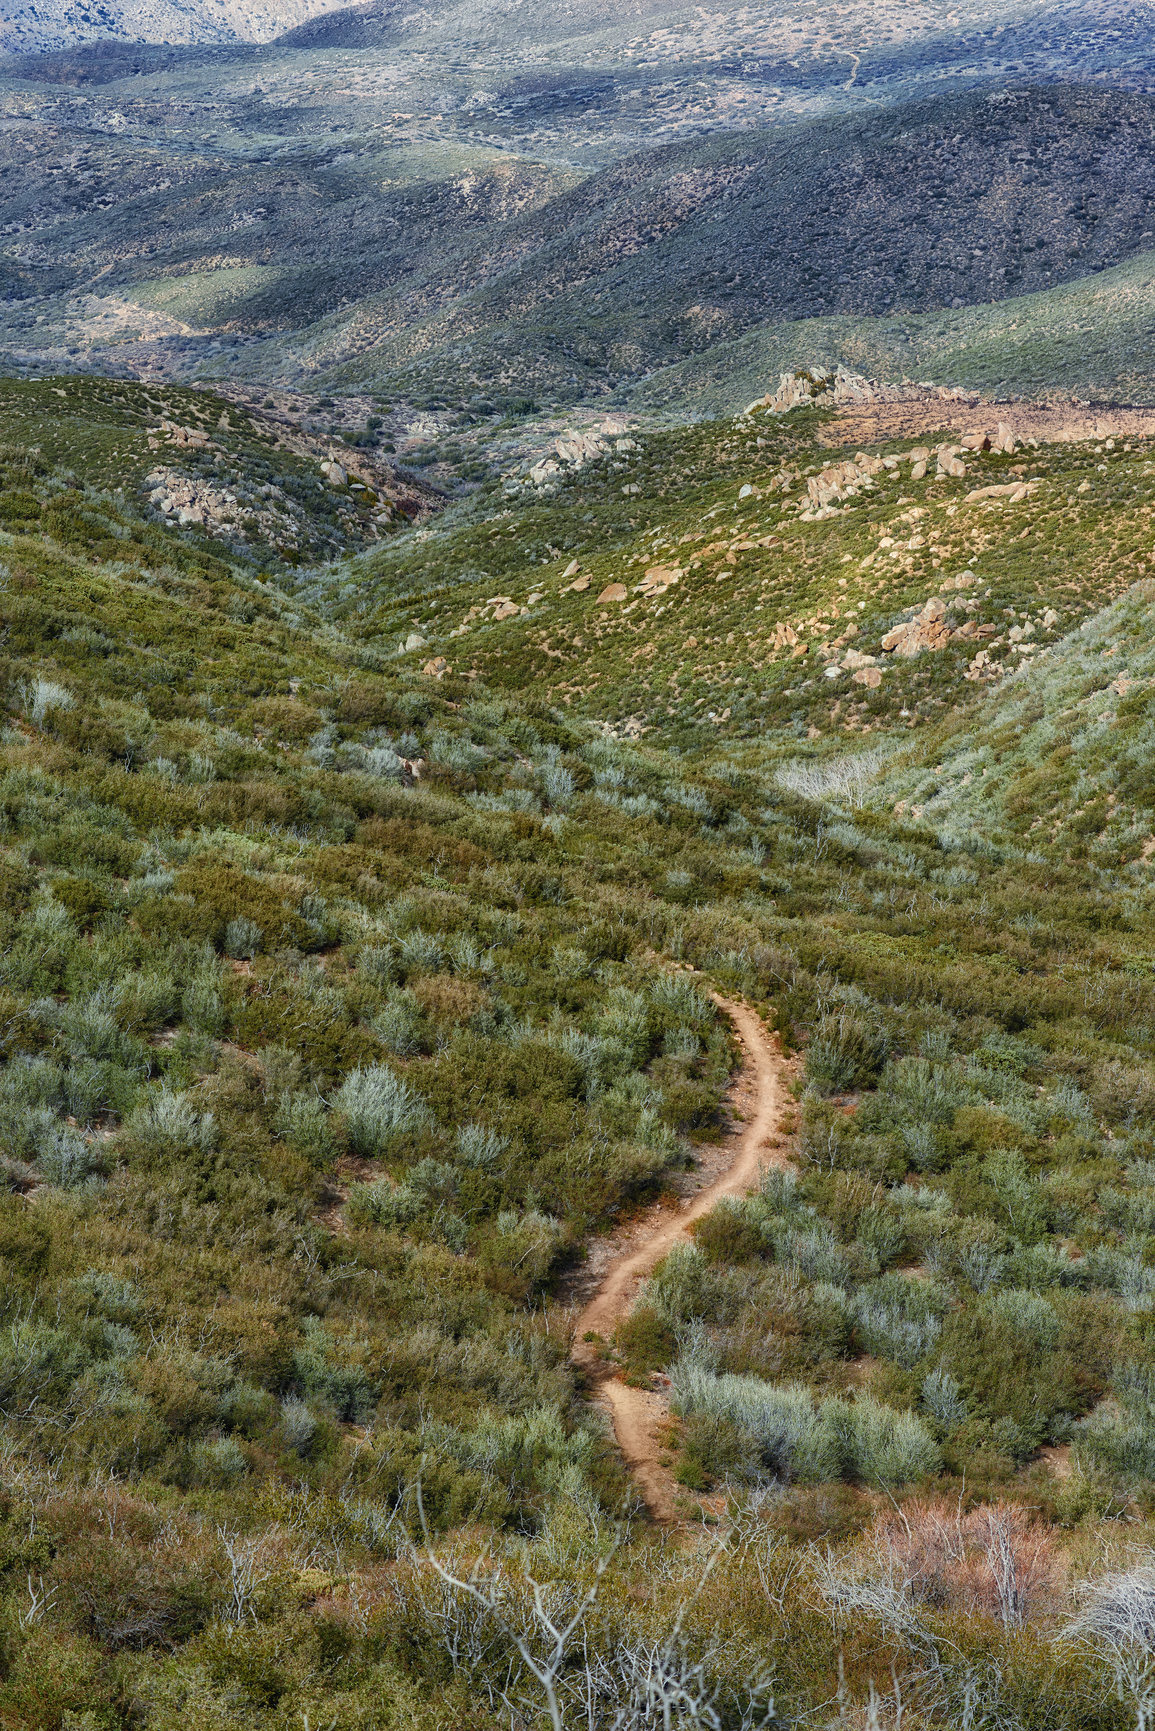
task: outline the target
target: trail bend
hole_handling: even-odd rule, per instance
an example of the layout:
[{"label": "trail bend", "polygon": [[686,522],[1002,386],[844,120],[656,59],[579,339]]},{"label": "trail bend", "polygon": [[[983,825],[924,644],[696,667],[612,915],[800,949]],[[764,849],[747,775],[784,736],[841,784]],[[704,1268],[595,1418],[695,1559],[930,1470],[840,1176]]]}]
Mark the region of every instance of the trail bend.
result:
[{"label": "trail bend", "polygon": [[770,1165],[788,1166],[784,1138],[794,1105],[778,1041],[749,1006],[712,992],[711,998],[733,1024],[742,1053],[742,1063],[732,1079],[727,1096],[731,1117],[725,1165],[711,1182],[684,1201],[657,1209],[614,1244],[595,1290],[576,1317],[571,1356],[596,1386],[597,1398],[610,1412],[617,1444],[653,1519],[668,1524],[678,1521],[678,1488],[662,1460],[664,1449],[657,1432],[669,1413],[664,1395],[628,1386],[600,1356],[597,1343],[583,1338],[591,1333],[608,1342],[633,1303],[640,1285],[675,1245],[688,1239],[690,1227],[724,1198],[744,1196],[757,1187],[762,1169]]}]

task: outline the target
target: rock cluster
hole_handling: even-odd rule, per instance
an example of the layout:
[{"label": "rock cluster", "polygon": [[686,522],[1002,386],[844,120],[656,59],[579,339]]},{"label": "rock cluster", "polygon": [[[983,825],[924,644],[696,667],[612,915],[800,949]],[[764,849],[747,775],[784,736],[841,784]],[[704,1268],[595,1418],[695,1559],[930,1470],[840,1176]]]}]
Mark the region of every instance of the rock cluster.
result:
[{"label": "rock cluster", "polygon": [[658,565],[647,569],[644,574],[643,581],[635,586],[635,593],[639,593],[646,598],[655,598],[666,593],[669,588],[678,583],[685,573],[682,567]]},{"label": "rock cluster", "polygon": [[831,371],[792,370],[781,374],[777,388],[748,404],[743,412],[748,415],[764,410],[777,414],[808,406],[836,407],[877,403],[901,403],[934,400],[952,401],[967,400],[968,393],[960,389],[907,380],[896,383],[871,380],[840,365]]},{"label": "rock cluster", "polygon": [[937,595],[931,597],[912,619],[894,628],[882,637],[881,646],[883,651],[905,657],[913,656],[925,649],[936,650],[944,648],[950,639],[950,628],[946,620],[946,603]]},{"label": "rock cluster", "polygon": [[164,444],[188,449],[199,450],[220,449],[203,429],[190,426],[183,426],[165,418],[158,425],[148,429],[148,449],[158,451]]},{"label": "rock cluster", "polygon": [[309,528],[299,506],[271,484],[261,488],[257,497],[241,499],[229,486],[213,484],[163,467],[155,469],[144,479],[149,504],[168,521],[182,527],[197,526],[218,539],[237,542],[262,541],[286,551],[295,550],[308,538]]},{"label": "rock cluster", "polygon": [[623,455],[639,450],[637,443],[626,435],[626,423],[609,418],[598,432],[567,432],[555,442],[552,455],[545,456],[530,468],[528,478],[533,487],[543,488],[555,483],[559,476],[577,471],[589,462],[605,455],[611,450]]},{"label": "rock cluster", "polygon": [[156,469],[146,477],[145,486],[149,488],[149,503],[164,516],[174,519],[181,525],[197,524],[218,532],[230,530],[245,534],[245,520],[250,517],[267,518],[271,526],[272,519],[269,513],[249,513],[242,507],[234,493],[179,474],[169,469]]},{"label": "rock cluster", "polygon": [[853,497],[859,490],[860,483],[869,479],[887,467],[897,467],[893,459],[889,465],[882,459],[859,452],[854,458],[831,466],[817,476],[808,479],[807,488],[812,510],[822,510],[848,497]]}]

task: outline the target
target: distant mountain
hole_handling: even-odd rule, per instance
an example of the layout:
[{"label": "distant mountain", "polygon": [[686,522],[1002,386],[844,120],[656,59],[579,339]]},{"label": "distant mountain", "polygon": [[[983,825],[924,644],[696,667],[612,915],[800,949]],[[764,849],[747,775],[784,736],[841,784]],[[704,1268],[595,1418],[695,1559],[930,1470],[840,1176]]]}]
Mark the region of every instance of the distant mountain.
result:
[{"label": "distant mountain", "polygon": [[544,395],[606,388],[767,323],[844,314],[894,317],[1001,301],[1108,269],[1151,247],[1155,234],[1155,98],[1083,86],[961,95],[866,116],[831,118],[787,132],[740,132],[669,146],[628,159],[479,236],[481,249],[421,266],[388,289],[338,309],[260,358],[259,366],[321,368],[338,383],[397,375],[413,388],[485,389],[517,377]]},{"label": "distant mountain", "polygon": [[86,41],[142,42],[162,44],[209,44],[262,43],[333,8],[330,0],[14,0],[0,20],[0,48],[10,53],[33,53],[72,48]]}]

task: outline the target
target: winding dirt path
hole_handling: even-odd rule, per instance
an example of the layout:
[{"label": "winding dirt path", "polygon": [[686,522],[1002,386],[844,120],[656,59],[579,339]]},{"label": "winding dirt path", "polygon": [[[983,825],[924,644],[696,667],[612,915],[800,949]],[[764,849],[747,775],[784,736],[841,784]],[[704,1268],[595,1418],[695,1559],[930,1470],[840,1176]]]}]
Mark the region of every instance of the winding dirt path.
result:
[{"label": "winding dirt path", "polygon": [[743,1196],[758,1186],[761,1169],[768,1165],[788,1165],[784,1137],[794,1106],[777,1040],[749,1006],[711,992],[712,999],[733,1024],[744,1056],[727,1094],[732,1120],[723,1148],[724,1164],[719,1176],[680,1204],[656,1209],[639,1225],[609,1244],[611,1252],[595,1291],[575,1318],[572,1357],[596,1386],[598,1399],[610,1412],[617,1442],[653,1519],[667,1523],[678,1520],[678,1488],[661,1460],[664,1450],[657,1433],[669,1411],[663,1395],[627,1386],[599,1355],[598,1343],[583,1339],[590,1332],[608,1342],[635,1299],[640,1284],[677,1243],[687,1240],[689,1227],[727,1196]]}]

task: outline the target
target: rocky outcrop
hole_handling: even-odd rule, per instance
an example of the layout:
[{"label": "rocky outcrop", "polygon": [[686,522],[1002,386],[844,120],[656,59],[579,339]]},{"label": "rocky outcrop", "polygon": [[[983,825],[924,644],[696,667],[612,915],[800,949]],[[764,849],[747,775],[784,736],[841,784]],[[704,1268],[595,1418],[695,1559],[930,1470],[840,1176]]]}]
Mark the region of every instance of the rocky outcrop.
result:
[{"label": "rocky outcrop", "polygon": [[556,484],[559,478],[611,453],[626,455],[640,449],[636,441],[626,435],[626,422],[611,418],[606,420],[598,431],[568,431],[556,440],[551,453],[530,467],[527,480],[538,489]]},{"label": "rocky outcrop", "polygon": [[169,419],[163,419],[159,424],[148,429],[148,449],[159,450],[165,445],[194,450],[216,450],[220,448],[203,428],[181,425]]},{"label": "rocky outcrop", "polygon": [[961,389],[908,380],[889,382],[872,380],[840,365],[831,371],[792,370],[781,374],[777,388],[747,405],[743,413],[751,415],[762,410],[779,415],[797,408],[814,406],[828,408],[879,403],[903,403],[935,400],[955,402],[969,400],[970,394]]},{"label": "rocky outcrop", "polygon": [[931,597],[913,618],[887,632],[881,640],[882,651],[909,658],[925,650],[943,649],[950,640],[950,628],[946,620],[946,603],[937,595]]}]

